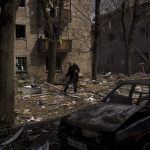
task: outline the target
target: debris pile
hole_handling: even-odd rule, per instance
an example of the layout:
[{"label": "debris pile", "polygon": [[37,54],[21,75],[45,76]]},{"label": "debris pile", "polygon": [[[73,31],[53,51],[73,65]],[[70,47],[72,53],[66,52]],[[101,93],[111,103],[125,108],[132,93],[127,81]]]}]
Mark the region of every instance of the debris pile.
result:
[{"label": "debris pile", "polygon": [[147,74],[139,73],[131,76],[130,78],[122,74],[113,74],[110,72],[106,74],[102,74],[98,75],[98,79],[95,81],[90,80],[88,76],[80,78],[78,89],[78,93],[74,93],[72,87],[70,87],[68,93],[66,94],[63,93],[63,88],[64,88],[63,84],[55,85],[50,84],[45,82],[46,81],[38,81],[37,84],[25,81],[25,84],[21,81],[18,82],[21,83],[18,87],[18,91],[16,97],[15,109],[16,115],[16,124],[18,124],[26,122],[32,122],[41,120],[49,118],[54,118],[66,115],[77,110],[87,106],[95,104],[100,102],[103,97],[109,92],[118,81],[118,80],[133,79],[148,79],[149,75]]},{"label": "debris pile", "polygon": [[[85,78],[81,77],[79,83],[78,92],[74,94],[72,86],[70,87],[68,93],[66,94],[63,93],[63,84],[55,85],[50,84],[45,82],[46,81],[41,81],[37,84],[26,81],[18,81],[18,89],[16,97],[15,109],[16,115],[16,125],[19,124],[20,128],[15,129],[11,129],[0,130],[0,135],[1,139],[0,149],[26,149],[41,150],[56,149],[54,150],[60,149],[60,145],[59,141],[57,137],[57,128],[60,121],[59,121],[61,117],[84,107],[95,104],[101,102],[101,100],[113,87],[118,80],[131,79],[149,79],[149,75],[141,73],[136,74],[129,78],[122,74],[113,74],[110,72],[103,75],[99,75],[97,80],[91,80],[87,77]],[[8,134],[9,134],[6,138],[2,137],[4,131]],[[142,87],[137,87],[136,90],[140,91]],[[22,122],[22,126],[20,125]],[[5,130],[10,130],[6,131]]]},{"label": "debris pile", "polygon": [[8,129],[7,128],[3,129],[0,129],[0,140],[1,138],[0,146],[1,150],[7,149],[18,150],[25,150],[29,149],[36,150],[47,150],[52,149],[56,150],[60,149],[60,145],[59,141],[57,137],[56,130],[58,126],[59,121],[56,119],[52,120],[47,120],[39,122],[29,123],[31,124],[25,123],[21,125],[12,127]]}]

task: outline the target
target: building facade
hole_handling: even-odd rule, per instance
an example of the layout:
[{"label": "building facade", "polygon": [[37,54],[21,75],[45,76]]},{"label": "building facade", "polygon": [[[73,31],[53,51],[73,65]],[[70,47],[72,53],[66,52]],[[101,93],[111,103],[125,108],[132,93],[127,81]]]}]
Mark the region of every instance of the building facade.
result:
[{"label": "building facade", "polygon": [[[101,30],[100,47],[98,51],[98,72],[108,72],[110,71],[116,73],[120,72],[124,73],[125,59],[125,51],[123,37],[123,32],[121,20],[121,12],[115,12],[103,15],[101,19]],[[149,2],[142,3],[140,7],[138,9],[138,15],[141,15],[139,20],[136,25],[133,37],[132,47],[131,62],[132,73],[140,72],[144,71],[149,74],[150,70],[150,23],[149,25],[150,19],[149,13],[150,9],[150,2],[148,1]],[[126,16],[125,21],[128,30],[131,22],[131,13],[129,12],[130,13]],[[142,63],[144,66],[144,68],[141,67]],[[126,32],[129,33],[129,31]]]},{"label": "building facade", "polygon": [[[14,52],[15,52],[15,63],[14,67],[16,77],[23,78],[28,78],[32,77],[41,78],[45,78],[47,75],[47,61],[49,53],[47,52],[51,49],[51,45],[48,36],[46,32],[46,25],[45,18],[38,0],[21,0],[20,5],[17,12],[16,21],[16,28]],[[90,33],[91,28],[90,15],[91,8],[90,1],[83,0],[82,2],[74,0],[65,0],[63,15],[62,19],[66,22],[63,32],[60,38],[61,38],[58,44],[56,64],[56,72],[60,73],[65,74],[68,67],[68,61],[72,61],[76,63],[80,66],[82,73],[86,73],[91,72],[91,56],[89,51],[91,46]],[[57,12],[59,9],[55,6],[55,13],[54,18],[57,19]],[[49,0],[57,6],[57,0]],[[61,40],[61,45],[60,43]]]}]

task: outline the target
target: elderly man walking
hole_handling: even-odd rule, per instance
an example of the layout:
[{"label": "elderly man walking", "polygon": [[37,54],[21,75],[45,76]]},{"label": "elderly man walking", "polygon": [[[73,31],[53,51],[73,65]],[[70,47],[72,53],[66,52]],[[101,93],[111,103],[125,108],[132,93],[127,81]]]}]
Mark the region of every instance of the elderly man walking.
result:
[{"label": "elderly man walking", "polygon": [[69,66],[67,74],[64,76],[68,77],[68,79],[64,89],[64,93],[66,93],[69,87],[69,84],[73,84],[74,92],[77,92],[77,86],[78,80],[80,69],[78,65],[72,62],[69,62]]}]

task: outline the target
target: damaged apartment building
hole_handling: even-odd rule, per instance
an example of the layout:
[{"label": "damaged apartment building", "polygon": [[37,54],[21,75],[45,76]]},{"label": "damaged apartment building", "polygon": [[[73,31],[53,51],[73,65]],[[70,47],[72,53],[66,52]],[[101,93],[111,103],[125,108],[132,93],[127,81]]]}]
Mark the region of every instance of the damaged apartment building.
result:
[{"label": "damaged apartment building", "polygon": [[[47,75],[47,68],[49,56],[49,51],[51,50],[51,46],[48,34],[46,28],[46,19],[44,16],[41,6],[39,2],[41,0],[21,0],[19,7],[17,11],[16,21],[15,44],[14,50],[15,62],[15,76],[19,78],[28,78],[32,77],[41,78],[45,78]],[[63,30],[57,45],[57,54],[55,72],[58,73],[65,74],[68,67],[68,61],[72,61],[76,63],[80,66],[82,73],[89,73],[91,70],[91,58],[90,51],[91,43],[90,36],[91,26],[90,13],[91,9],[90,0],[64,0],[64,4],[62,12]],[[59,15],[59,0],[46,0],[47,4],[48,4],[46,9],[49,11],[49,15],[50,21],[53,25],[53,31],[57,30],[58,19]]]},{"label": "damaged apartment building", "polygon": [[[115,11],[102,15],[100,21],[101,19],[101,30],[100,47],[100,51],[98,51],[98,71],[99,73],[104,72],[108,72],[110,71],[116,73],[120,72],[124,73],[125,59],[125,49],[124,44],[123,31],[121,17],[121,10],[115,10]],[[137,12],[139,18],[134,30],[132,47],[131,56],[131,65],[132,73],[141,72],[143,72],[150,73],[150,1],[146,1],[146,2],[142,1],[138,7]],[[127,27],[128,31],[131,23],[132,13],[131,14],[129,9],[128,14],[125,19],[125,23]],[[129,31],[126,32],[129,33]]]}]

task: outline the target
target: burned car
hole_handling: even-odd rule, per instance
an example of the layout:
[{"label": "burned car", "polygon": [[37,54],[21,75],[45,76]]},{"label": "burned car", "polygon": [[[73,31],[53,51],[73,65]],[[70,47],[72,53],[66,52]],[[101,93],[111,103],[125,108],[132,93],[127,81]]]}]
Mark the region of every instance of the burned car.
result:
[{"label": "burned car", "polygon": [[58,136],[61,142],[62,149],[69,150],[124,150],[128,149],[145,150],[150,150],[150,104],[149,106],[150,98],[150,81],[144,80],[139,81],[135,81],[131,80],[132,81],[120,81],[117,85],[107,96],[103,98],[102,102],[91,106],[86,107],[62,118],[58,131]]}]

